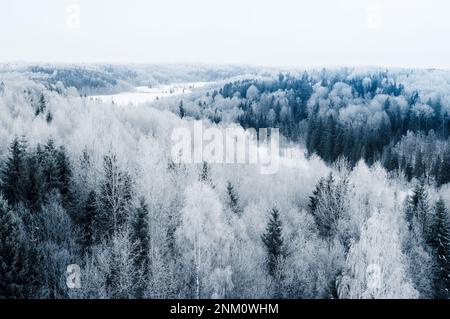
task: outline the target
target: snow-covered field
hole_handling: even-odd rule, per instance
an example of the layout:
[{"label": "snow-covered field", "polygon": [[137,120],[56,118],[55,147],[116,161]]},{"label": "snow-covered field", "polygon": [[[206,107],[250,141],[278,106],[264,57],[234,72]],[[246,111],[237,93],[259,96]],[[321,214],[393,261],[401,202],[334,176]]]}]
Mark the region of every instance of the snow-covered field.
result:
[{"label": "snow-covered field", "polygon": [[91,97],[94,98],[106,103],[113,102],[118,105],[124,106],[131,105],[136,105],[156,100],[161,98],[191,93],[193,89],[202,87],[208,84],[207,82],[192,82],[188,83],[178,83],[166,85],[162,85],[153,87],[141,86],[136,87],[134,91],[118,93],[119,94],[105,95],[95,95]]}]

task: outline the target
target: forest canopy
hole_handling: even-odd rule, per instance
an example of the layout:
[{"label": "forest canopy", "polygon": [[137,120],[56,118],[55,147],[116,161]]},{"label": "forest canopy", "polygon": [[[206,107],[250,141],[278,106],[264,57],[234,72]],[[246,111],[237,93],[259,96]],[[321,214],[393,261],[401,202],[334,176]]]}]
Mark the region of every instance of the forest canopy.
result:
[{"label": "forest canopy", "polygon": [[[450,72],[438,70],[374,69],[275,70],[252,67],[73,65],[1,65],[0,74],[0,298],[448,298],[450,286],[450,205]],[[261,175],[257,166],[245,164],[175,163],[171,157],[171,133],[175,128],[189,127],[198,119],[207,127],[280,128],[283,150],[295,150],[290,158],[284,158],[276,174]],[[179,96],[175,94],[144,103],[125,106],[96,99],[89,95],[126,91],[140,85],[155,86],[183,82],[203,81],[208,83]],[[72,289],[66,285],[67,265],[80,265],[82,288]]]}]

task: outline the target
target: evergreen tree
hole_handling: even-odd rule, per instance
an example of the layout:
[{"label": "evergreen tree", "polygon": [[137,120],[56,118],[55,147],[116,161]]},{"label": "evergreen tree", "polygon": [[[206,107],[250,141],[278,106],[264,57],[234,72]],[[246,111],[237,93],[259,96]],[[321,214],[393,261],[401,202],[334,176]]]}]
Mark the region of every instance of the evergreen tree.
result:
[{"label": "evergreen tree", "polygon": [[397,153],[396,155],[392,150],[392,145],[388,146],[386,151],[384,161],[384,165],[388,171],[393,171],[397,170],[399,165]]},{"label": "evergreen tree", "polygon": [[447,148],[446,152],[444,154],[442,162],[439,162],[439,167],[437,179],[438,183],[438,186],[441,186],[450,182],[450,148]]},{"label": "evergreen tree", "polygon": [[[143,197],[141,196],[139,206],[135,211],[134,215],[132,219],[132,223],[131,240],[133,244],[133,250],[135,266],[137,267],[138,271],[142,271],[145,277],[149,275],[150,265],[150,239],[149,218],[148,207]],[[136,284],[137,292],[136,290],[137,297],[142,297],[146,282]]]},{"label": "evergreen tree", "polygon": [[268,260],[268,264],[267,264],[269,275],[273,277],[276,275],[276,272],[281,260],[285,255],[285,250],[284,243],[282,235],[282,224],[279,215],[278,209],[274,208],[271,211],[270,219],[266,228],[266,232],[261,236],[262,240],[267,252]]},{"label": "evergreen tree", "polygon": [[91,191],[88,196],[85,207],[83,212],[79,218],[78,222],[81,224],[82,228],[81,247],[84,252],[90,252],[90,248],[93,246],[95,239],[95,235],[94,222],[96,218],[98,210],[97,205],[97,196],[95,191]]},{"label": "evergreen tree", "polygon": [[39,99],[35,114],[37,116],[38,116],[45,111],[46,107],[46,102],[45,97],[43,93],[41,93]]},{"label": "evergreen tree", "polygon": [[132,228],[131,239],[135,244],[136,262],[139,268],[143,268],[144,270],[148,271],[149,263],[150,243],[150,239],[149,216],[148,207],[143,197],[141,197],[139,205],[135,211],[132,221]]},{"label": "evergreen tree", "polygon": [[317,208],[318,203],[321,192],[324,187],[324,182],[325,182],[323,178],[321,178],[316,185],[314,190],[312,196],[309,197],[310,201],[309,205],[308,203],[309,212],[313,215],[314,215]]},{"label": "evergreen tree", "polygon": [[431,219],[431,209],[430,209],[428,193],[426,189],[424,179],[417,183],[413,191],[413,195],[409,196],[407,203],[406,216],[407,221],[412,225],[415,222],[417,222],[420,230],[423,235],[426,242],[430,242],[432,240],[431,235],[432,220]]},{"label": "evergreen tree", "polygon": [[229,182],[228,180],[227,185],[228,203],[230,208],[233,213],[239,216],[242,212],[242,210],[240,206],[239,197],[230,181]]},{"label": "evergreen tree", "polygon": [[334,178],[332,173],[330,173],[327,178],[321,178],[316,186],[312,196],[310,198],[309,209],[313,216],[320,235],[326,238],[329,238],[336,234],[338,223],[347,210],[346,202],[347,198],[348,185],[347,180],[336,181]]},{"label": "evergreen tree", "polygon": [[46,185],[43,176],[42,169],[38,157],[34,154],[30,154],[26,160],[26,166],[21,186],[22,192],[22,200],[25,204],[32,212],[36,212],[40,210],[43,203],[45,192]]},{"label": "evergreen tree", "polygon": [[320,153],[318,148],[319,148],[321,141],[321,132],[323,131],[323,127],[322,122],[320,117],[318,118],[317,119],[318,115],[314,114],[313,113],[312,118],[309,119],[308,124],[307,138],[306,143],[308,154]]},{"label": "evergreen tree", "polygon": [[32,267],[35,266],[32,262],[30,250],[20,221],[18,217],[13,211],[9,209],[7,201],[0,195],[0,299],[5,298],[29,298],[33,296],[35,280]]},{"label": "evergreen tree", "polygon": [[59,174],[59,190],[62,197],[64,206],[67,208],[70,204],[72,200],[71,186],[72,170],[70,162],[65,148],[62,146],[58,149],[56,161],[57,166],[57,170]]},{"label": "evergreen tree", "polygon": [[199,181],[203,182],[214,188],[211,177],[210,176],[210,168],[207,162],[205,161],[203,161],[201,171],[199,177]]},{"label": "evergreen tree", "polygon": [[320,143],[319,154],[324,160],[330,163],[335,160],[334,154],[336,139],[336,122],[331,115],[327,119],[324,131],[318,132],[322,138]]},{"label": "evergreen tree", "polygon": [[404,172],[406,177],[408,181],[411,181],[413,177],[413,169],[412,164],[408,161],[407,160],[404,168]]},{"label": "evergreen tree", "polygon": [[48,111],[46,117],[46,122],[50,124],[53,120],[53,115],[51,111]]},{"label": "evergreen tree", "polygon": [[349,157],[349,154],[346,154],[342,151],[344,151],[345,140],[344,142],[345,134],[345,132],[343,128],[339,125],[336,128],[337,133],[336,134],[335,143],[333,152],[332,156],[332,160],[334,161],[336,160],[342,155]]},{"label": "evergreen tree", "polygon": [[41,159],[42,172],[46,188],[46,192],[49,192],[53,190],[59,190],[60,186],[60,174],[58,164],[58,152],[55,146],[53,139],[49,139],[47,143],[44,147]]},{"label": "evergreen tree", "polygon": [[2,181],[1,190],[4,194],[5,198],[11,205],[15,205],[22,199],[22,195],[23,177],[25,173],[26,166],[27,146],[26,141],[24,137],[20,139],[16,137],[11,143],[9,149],[9,155],[6,161],[4,168],[1,173],[2,177]]},{"label": "evergreen tree", "polygon": [[439,181],[440,175],[441,162],[441,158],[439,155],[432,163],[431,165],[430,174],[434,179],[435,182],[438,187],[441,186],[440,183],[440,179]]},{"label": "evergreen tree", "polygon": [[419,151],[417,154],[415,162],[414,171],[413,173],[415,177],[421,178],[426,176],[426,168],[425,164],[423,160],[423,156],[422,151]]},{"label": "evergreen tree", "polygon": [[435,252],[436,262],[436,268],[433,280],[434,284],[435,298],[442,299],[448,299],[450,296],[450,228],[447,209],[444,202],[441,197],[436,203],[435,210],[435,223],[433,231],[433,247]]},{"label": "evergreen tree", "polygon": [[180,118],[182,118],[183,119],[185,115],[185,110],[183,105],[183,101],[181,99],[179,106],[179,114]]}]

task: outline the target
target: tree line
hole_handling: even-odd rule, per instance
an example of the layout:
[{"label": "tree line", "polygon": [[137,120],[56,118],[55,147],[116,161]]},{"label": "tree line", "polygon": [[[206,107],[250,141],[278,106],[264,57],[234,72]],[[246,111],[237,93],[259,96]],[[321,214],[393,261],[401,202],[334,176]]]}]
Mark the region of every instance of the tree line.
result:
[{"label": "tree line", "polygon": [[[403,172],[410,181],[413,177],[420,178],[425,175],[434,179],[439,186],[448,183],[446,164],[448,150],[429,161],[435,166],[427,172],[413,168],[422,164],[424,150],[416,150],[413,155],[398,154],[397,149],[409,132],[420,136],[428,136],[428,143],[436,144],[440,141],[447,141],[450,131],[448,106],[444,104],[442,95],[422,96],[418,90],[407,89],[395,80],[396,76],[386,71],[354,76],[346,69],[337,71],[305,72],[301,75],[281,74],[275,79],[249,79],[227,83],[218,90],[207,92],[205,97],[198,100],[197,111],[215,123],[219,123],[230,117],[245,128],[254,128],[275,127],[280,129],[280,133],[291,141],[303,142],[309,155],[317,154],[330,165],[341,158],[346,158],[353,166],[362,158],[370,165],[380,160],[390,172],[396,170]],[[179,111],[181,117],[196,114],[197,110],[190,113],[181,100]],[[233,101],[234,108],[221,107],[225,100]]]}]

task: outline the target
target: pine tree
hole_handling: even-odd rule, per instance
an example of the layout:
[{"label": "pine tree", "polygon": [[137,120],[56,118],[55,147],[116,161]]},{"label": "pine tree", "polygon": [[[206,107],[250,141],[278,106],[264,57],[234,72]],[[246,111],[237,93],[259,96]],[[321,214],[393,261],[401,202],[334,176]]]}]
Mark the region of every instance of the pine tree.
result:
[{"label": "pine tree", "polygon": [[450,149],[447,149],[443,156],[443,158],[442,162],[439,162],[439,167],[437,179],[438,183],[438,186],[441,186],[450,182]]},{"label": "pine tree", "polygon": [[46,102],[45,97],[43,93],[41,93],[36,110],[35,115],[38,116],[45,111],[46,107]]},{"label": "pine tree", "polygon": [[344,149],[345,141],[344,142],[345,136],[345,130],[339,125],[337,125],[336,128],[337,134],[336,132],[335,144],[333,149],[332,160],[334,161],[338,159],[341,155],[348,157],[349,154],[344,153]]},{"label": "pine tree", "polygon": [[46,117],[46,122],[50,124],[53,120],[53,115],[51,111],[48,111]]},{"label": "pine tree", "polygon": [[0,299],[5,298],[26,298],[33,297],[33,293],[35,280],[33,274],[32,266],[36,266],[32,262],[30,250],[20,221],[18,217],[13,211],[9,209],[7,201],[0,195]]},{"label": "pine tree", "polygon": [[322,237],[329,238],[336,234],[338,223],[342,216],[346,213],[347,209],[346,203],[347,197],[348,185],[347,180],[335,180],[332,173],[330,173],[327,178],[321,178],[317,184],[312,196],[310,198],[309,209],[314,218],[319,233]]},{"label": "pine tree", "polygon": [[46,185],[43,177],[42,170],[38,157],[34,154],[30,154],[26,160],[26,166],[21,186],[22,192],[22,200],[25,204],[32,212],[36,212],[40,210],[44,198]]},{"label": "pine tree", "polygon": [[204,182],[209,180],[209,167],[207,163],[205,162],[203,162],[202,167],[201,174],[200,172],[199,180]]},{"label": "pine tree", "polygon": [[323,126],[321,118],[316,114],[313,114],[313,118],[309,120],[308,126],[307,143],[306,141],[308,153],[309,154],[319,153],[319,148],[321,141],[321,134],[323,131]]},{"label": "pine tree", "polygon": [[230,208],[233,213],[239,216],[242,212],[242,210],[240,206],[239,197],[230,181],[229,182],[228,180],[227,185],[228,203]]},{"label": "pine tree", "polygon": [[408,161],[407,161],[405,166],[404,171],[406,177],[408,181],[411,181],[413,177],[413,169],[412,164]]},{"label": "pine tree", "polygon": [[84,252],[90,252],[90,248],[93,246],[95,239],[95,231],[94,226],[95,226],[94,222],[96,218],[98,210],[97,205],[97,196],[95,191],[91,191],[88,196],[85,207],[83,213],[79,217],[78,222],[82,225],[82,230],[81,247]]},{"label": "pine tree", "polygon": [[321,191],[324,187],[324,183],[325,181],[322,177],[318,182],[313,191],[313,192],[312,196],[309,197],[310,201],[311,202],[308,205],[309,211],[313,216],[315,212],[318,204],[320,193],[321,195]]},{"label": "pine tree", "polygon": [[318,133],[323,135],[320,144],[320,154],[323,159],[328,162],[333,162],[334,160],[333,156],[336,139],[336,123],[332,116],[329,116],[326,123],[324,131]]},{"label": "pine tree", "polygon": [[442,299],[448,299],[450,296],[450,227],[448,216],[448,212],[445,206],[443,199],[441,198],[436,202],[435,211],[436,212],[435,223],[433,231],[433,247],[435,252],[436,262],[436,268],[433,280],[434,284],[435,298]]},{"label": "pine tree", "polygon": [[57,152],[56,165],[57,163],[57,170],[59,175],[58,180],[59,178],[59,190],[62,197],[64,206],[67,208],[70,204],[72,200],[71,183],[72,174],[72,170],[70,162],[65,148],[62,145]]},{"label": "pine tree", "polygon": [[132,228],[131,239],[135,244],[136,262],[139,268],[144,268],[142,269],[148,270],[149,264],[150,240],[149,216],[148,207],[143,197],[141,197],[139,205],[135,211],[132,221]]},{"label": "pine tree", "polygon": [[429,242],[432,240],[430,231],[432,226],[431,223],[430,209],[428,193],[426,189],[424,179],[422,179],[415,187],[412,195],[408,197],[406,212],[406,219],[411,225],[416,221],[426,241]]},{"label": "pine tree", "polygon": [[2,177],[1,179],[2,181],[1,190],[4,195],[6,200],[12,205],[16,205],[22,198],[22,191],[23,177],[25,173],[26,165],[26,152],[27,146],[25,138],[20,139],[16,137],[11,143],[9,149],[9,155],[6,161],[5,166],[1,173]]},{"label": "pine tree", "polygon": [[42,172],[46,188],[46,192],[49,192],[53,190],[59,190],[60,186],[60,174],[58,164],[58,152],[55,146],[53,139],[49,139],[47,143],[44,147],[41,159]]},{"label": "pine tree", "polygon": [[[131,240],[133,244],[133,250],[135,266],[138,270],[142,272],[144,276],[148,276],[150,268],[150,239],[149,218],[148,207],[143,197],[141,197],[139,205],[135,211],[132,221]],[[136,285],[136,294],[138,298],[142,298],[146,282],[138,282]]]},{"label": "pine tree", "polygon": [[398,169],[399,163],[397,154],[395,154],[392,150],[392,145],[388,146],[385,153],[384,164],[384,165],[388,171],[394,171]]},{"label": "pine tree", "polygon": [[185,110],[183,105],[183,101],[181,99],[179,106],[179,115],[181,119],[183,119],[185,115]]},{"label": "pine tree", "polygon": [[210,176],[210,168],[207,162],[205,161],[203,161],[201,171],[199,177],[199,181],[203,182],[214,188],[211,177]]},{"label": "pine tree", "polygon": [[270,219],[266,228],[266,232],[261,236],[261,238],[266,249],[268,257],[268,264],[267,264],[269,275],[273,277],[275,276],[280,262],[285,255],[285,250],[284,243],[282,235],[282,225],[281,221],[279,217],[279,213],[278,209],[274,208],[271,211]]},{"label": "pine tree", "polygon": [[441,186],[440,183],[440,175],[441,161],[441,157],[439,156],[432,162],[431,166],[431,170],[430,174],[434,179],[435,182],[438,187]]},{"label": "pine tree", "polygon": [[423,160],[423,155],[421,151],[419,151],[416,157],[416,159],[414,169],[414,173],[413,171],[414,176],[420,178],[425,177],[426,173],[426,169],[425,164]]}]

